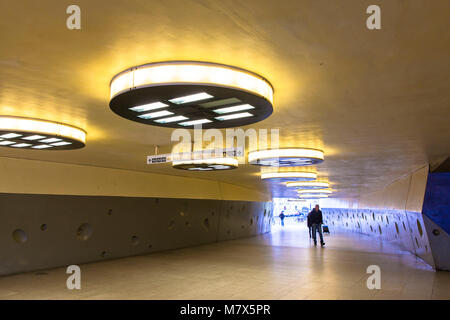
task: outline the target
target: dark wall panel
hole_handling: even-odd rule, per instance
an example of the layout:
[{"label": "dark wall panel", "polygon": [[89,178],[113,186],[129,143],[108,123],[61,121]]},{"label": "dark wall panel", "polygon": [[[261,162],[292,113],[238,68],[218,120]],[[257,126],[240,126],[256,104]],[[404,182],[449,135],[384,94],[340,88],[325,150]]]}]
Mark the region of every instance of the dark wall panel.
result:
[{"label": "dark wall panel", "polygon": [[153,252],[251,236],[270,231],[270,224],[272,216],[272,202],[257,202],[189,199],[82,196],[11,194],[0,194],[0,275],[29,271],[54,267],[149,253]]}]

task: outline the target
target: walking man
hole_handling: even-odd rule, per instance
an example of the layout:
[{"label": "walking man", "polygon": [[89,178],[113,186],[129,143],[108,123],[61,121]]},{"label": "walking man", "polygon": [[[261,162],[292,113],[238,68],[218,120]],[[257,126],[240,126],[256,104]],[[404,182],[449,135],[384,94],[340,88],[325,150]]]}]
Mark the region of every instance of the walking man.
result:
[{"label": "walking man", "polygon": [[314,209],[308,214],[311,224],[312,228],[312,232],[314,244],[315,246],[317,245],[316,232],[319,232],[320,240],[322,248],[325,244],[323,240],[322,227],[323,222],[322,213],[320,209],[319,210],[319,205],[316,205]]},{"label": "walking man", "polygon": [[284,227],[284,217],[285,219],[284,211],[282,211],[279,216],[281,221],[281,226]]}]

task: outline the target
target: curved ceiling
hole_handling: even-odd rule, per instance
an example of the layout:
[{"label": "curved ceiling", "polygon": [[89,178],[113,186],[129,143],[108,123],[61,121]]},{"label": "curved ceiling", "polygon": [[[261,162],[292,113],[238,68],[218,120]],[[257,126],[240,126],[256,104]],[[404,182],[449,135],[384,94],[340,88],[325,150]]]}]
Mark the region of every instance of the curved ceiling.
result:
[{"label": "curved ceiling", "polygon": [[325,150],[325,161],[315,168],[321,179],[329,180],[338,197],[352,197],[378,188],[422,165],[448,155],[450,144],[449,107],[450,103],[448,14],[450,5],[449,1],[377,1],[382,9],[382,30],[368,30],[365,25],[367,1],[332,2],[320,0],[274,2],[257,0],[240,1],[222,0],[189,1],[185,0],[145,1],[80,0],[75,3],[81,7],[82,29],[70,31],[65,26],[67,3],[59,1],[3,1],[0,5],[0,33],[2,41],[0,52],[0,114],[34,117],[67,123],[81,127],[88,132],[87,147],[79,151],[51,152],[34,152],[1,148],[1,156],[71,163],[217,179],[227,182],[272,191],[274,195],[289,195],[284,188],[259,181],[259,167],[244,165],[229,172],[185,172],[172,169],[170,165],[145,165],[145,156],[152,154],[154,144],[169,148],[171,129],[147,126],[123,119],[109,110],[109,82],[114,75],[131,66],[166,60],[198,60],[229,64],[256,72],[269,80],[275,88],[274,114],[251,128],[280,128],[280,146],[317,148]]}]

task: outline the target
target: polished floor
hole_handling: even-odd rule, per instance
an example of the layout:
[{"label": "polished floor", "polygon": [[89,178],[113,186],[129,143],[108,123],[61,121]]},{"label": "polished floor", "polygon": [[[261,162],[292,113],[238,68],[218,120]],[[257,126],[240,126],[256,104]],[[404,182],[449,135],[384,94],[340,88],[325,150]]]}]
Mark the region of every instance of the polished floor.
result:
[{"label": "polished floor", "polygon": [[[64,268],[0,277],[0,299],[450,299],[450,272],[435,272],[419,259],[386,243],[382,243],[373,238],[352,233],[334,233],[325,236],[326,248],[312,246],[305,227],[292,224],[276,228],[272,233],[246,239],[211,244],[195,247],[82,265],[81,290],[67,290],[66,285],[67,275]],[[366,283],[369,276],[366,272],[367,266],[376,264],[381,268],[381,289],[369,290]]]}]

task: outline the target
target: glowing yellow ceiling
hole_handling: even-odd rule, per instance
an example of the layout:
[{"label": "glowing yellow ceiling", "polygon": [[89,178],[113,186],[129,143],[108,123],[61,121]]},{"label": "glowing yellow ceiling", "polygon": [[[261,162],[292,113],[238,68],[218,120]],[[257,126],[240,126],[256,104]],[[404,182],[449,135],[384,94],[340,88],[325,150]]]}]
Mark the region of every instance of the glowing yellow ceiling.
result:
[{"label": "glowing yellow ceiling", "polygon": [[66,1],[29,1],[1,1],[0,6],[0,114],[40,118],[72,124],[88,131],[87,147],[78,151],[50,152],[34,152],[1,148],[0,156],[82,164],[214,179],[257,188],[271,188],[275,195],[286,194],[281,186],[261,182],[258,167],[243,164],[236,170],[215,173],[187,172],[172,169],[170,165],[145,165],[145,157],[153,152],[153,144],[169,147],[171,129],[147,126],[121,118],[109,110],[109,82],[114,75],[129,67],[151,62],[170,60],[198,60],[229,64],[256,72],[269,80],[274,87],[274,114],[252,128],[280,128],[281,147],[302,147],[323,149],[326,161],[314,168],[320,179],[329,181],[338,196],[355,196],[378,188],[422,165],[448,155],[450,138],[449,113],[450,97],[449,70],[450,42],[448,37],[450,2],[445,0],[427,1],[377,1],[382,10],[382,30],[366,29],[366,8],[374,1],[260,0],[233,1],[227,0],[193,1],[182,0],[148,1],[79,0],[75,3],[81,7],[82,30],[67,30],[66,25]]}]

